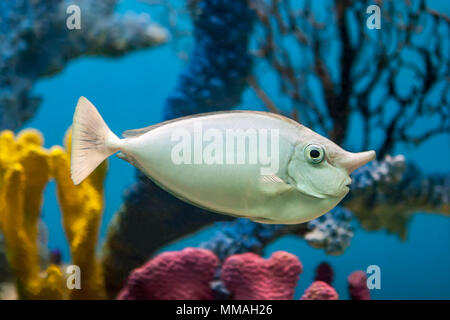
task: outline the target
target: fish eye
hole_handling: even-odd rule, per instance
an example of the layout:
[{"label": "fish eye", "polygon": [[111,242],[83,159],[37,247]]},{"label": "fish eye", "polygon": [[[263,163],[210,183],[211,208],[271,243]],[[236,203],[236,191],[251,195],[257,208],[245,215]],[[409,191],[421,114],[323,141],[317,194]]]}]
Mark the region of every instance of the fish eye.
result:
[{"label": "fish eye", "polygon": [[309,161],[310,162],[314,164],[317,164],[323,161],[325,154],[324,148],[318,145],[310,144],[305,149],[305,156]]}]

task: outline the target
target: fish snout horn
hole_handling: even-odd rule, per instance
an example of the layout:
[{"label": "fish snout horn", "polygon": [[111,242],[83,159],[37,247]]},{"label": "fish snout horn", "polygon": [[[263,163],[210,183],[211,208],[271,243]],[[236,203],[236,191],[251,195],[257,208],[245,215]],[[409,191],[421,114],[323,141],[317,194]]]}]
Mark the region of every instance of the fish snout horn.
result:
[{"label": "fish snout horn", "polygon": [[349,174],[360,167],[375,159],[376,155],[375,151],[371,150],[372,151],[368,151],[356,153],[347,152],[343,159],[339,161],[339,165],[347,170]]}]

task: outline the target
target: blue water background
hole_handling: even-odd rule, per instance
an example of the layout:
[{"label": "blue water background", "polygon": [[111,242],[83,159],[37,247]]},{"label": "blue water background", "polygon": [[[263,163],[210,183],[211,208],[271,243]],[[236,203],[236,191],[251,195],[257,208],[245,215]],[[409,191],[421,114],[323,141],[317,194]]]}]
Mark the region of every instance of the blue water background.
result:
[{"label": "blue water background", "polygon": [[[34,92],[44,98],[37,115],[25,126],[39,129],[45,136],[45,146],[61,145],[65,131],[70,126],[75,105],[79,96],[84,95],[94,103],[112,130],[118,134],[128,129],[143,127],[162,121],[162,109],[166,98],[174,86],[178,75],[183,70],[184,62],[178,58],[174,49],[170,45],[129,54],[121,58],[111,59],[100,57],[83,57],[72,62],[58,75],[39,81]],[[372,290],[372,297],[378,299],[414,299],[425,298],[450,299],[450,219],[444,216],[418,213],[413,218],[409,227],[408,239],[404,241],[383,231],[367,232],[358,227],[350,248],[341,256],[328,256],[321,250],[311,248],[301,239],[290,236],[283,237],[267,247],[265,251],[265,257],[278,250],[285,250],[297,255],[305,266],[296,293],[296,299],[312,281],[314,269],[321,261],[328,261],[334,267],[335,275],[334,285],[342,298],[348,298],[346,287],[346,278],[354,270],[365,269],[372,264],[380,265],[382,275],[381,290]],[[399,146],[394,153],[401,153],[414,162],[426,173],[448,172],[450,160],[450,135],[439,135],[419,147]],[[101,228],[101,236],[103,240],[109,222],[122,203],[123,192],[135,179],[135,169],[127,163],[112,156],[105,189],[106,206]],[[45,192],[43,216],[49,230],[49,247],[62,249],[65,262],[70,260],[68,246],[61,223],[61,215],[56,201],[55,184],[51,182]],[[208,229],[180,242],[168,246],[163,250],[177,250],[189,245],[194,246],[207,239],[214,233],[214,229]],[[263,109],[262,105],[251,91],[247,90],[238,109]],[[141,12],[152,12],[147,5],[127,0],[120,4],[118,11],[123,12],[130,10]],[[269,74],[259,78],[266,88],[273,87],[269,92],[276,99],[278,94],[275,78]],[[431,7],[450,14],[450,2],[428,1]],[[350,138],[349,145],[358,145],[358,136]],[[356,119],[352,125],[359,126]]]}]

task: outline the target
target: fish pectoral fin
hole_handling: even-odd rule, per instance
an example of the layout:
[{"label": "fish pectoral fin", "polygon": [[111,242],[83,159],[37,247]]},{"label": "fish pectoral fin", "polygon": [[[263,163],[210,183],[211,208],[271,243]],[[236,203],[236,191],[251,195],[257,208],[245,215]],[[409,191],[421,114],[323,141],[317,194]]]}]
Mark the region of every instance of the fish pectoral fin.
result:
[{"label": "fish pectoral fin", "polygon": [[293,186],[289,184],[284,181],[279,177],[275,175],[265,175],[260,177],[259,181],[261,190],[265,193],[271,195],[277,195],[293,190],[294,188]]}]

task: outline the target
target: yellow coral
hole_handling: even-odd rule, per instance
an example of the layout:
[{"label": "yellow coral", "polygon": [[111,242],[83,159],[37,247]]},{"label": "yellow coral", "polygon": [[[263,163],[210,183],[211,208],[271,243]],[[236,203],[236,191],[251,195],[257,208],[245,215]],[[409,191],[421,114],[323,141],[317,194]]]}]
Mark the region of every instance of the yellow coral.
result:
[{"label": "yellow coral", "polygon": [[35,296],[37,299],[58,300],[64,299],[67,294],[65,290],[64,278],[61,270],[58,266],[54,265],[50,265],[47,269],[45,276],[45,278],[41,279],[40,284],[40,289],[39,294]]},{"label": "yellow coral", "polygon": [[[0,133],[0,228],[4,234],[8,259],[12,269],[16,276],[19,297],[23,299],[62,299],[66,298],[79,299],[99,299],[105,297],[105,293],[101,267],[96,258],[96,247],[103,208],[103,187],[107,166],[105,162],[94,171],[91,176],[78,186],[73,185],[70,176],[70,130],[66,136],[65,143],[66,148],[53,147],[50,152],[42,147],[43,138],[39,131],[29,129],[21,131],[15,138],[13,132],[7,130]],[[73,262],[80,267],[82,288],[69,291],[65,285],[63,274],[58,266],[50,265],[43,276],[40,270],[37,237],[39,220],[44,189],[51,176],[56,180],[58,196],[63,218],[63,224],[70,246]]]},{"label": "yellow coral", "polygon": [[38,223],[42,201],[42,193],[50,177],[50,161],[48,151],[41,147],[43,140],[39,132],[32,130],[24,130],[15,140],[13,133],[9,131],[2,132],[0,138],[0,225],[5,237],[7,255],[11,266],[16,275],[20,298],[33,298],[38,295],[41,287],[38,246],[37,241]]},{"label": "yellow coral", "polygon": [[103,184],[106,174],[107,165],[105,161],[84,181],[79,185],[75,186],[70,177],[70,150],[71,132],[68,131],[65,141],[66,151],[60,147],[53,147],[51,150],[52,168],[52,173],[57,183],[58,197],[63,217],[63,224],[70,246],[73,262],[80,267],[82,288],[81,290],[72,290],[69,296],[73,299],[98,299],[105,298],[105,293],[102,273],[100,265],[96,258],[96,247],[101,219],[104,205],[103,198]]}]

